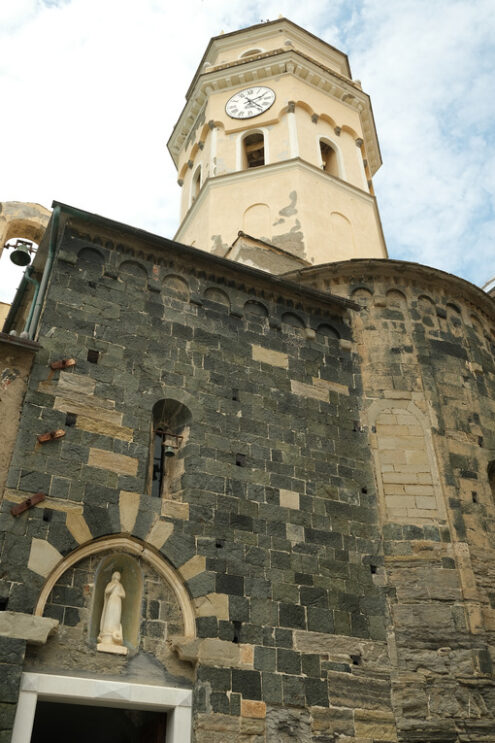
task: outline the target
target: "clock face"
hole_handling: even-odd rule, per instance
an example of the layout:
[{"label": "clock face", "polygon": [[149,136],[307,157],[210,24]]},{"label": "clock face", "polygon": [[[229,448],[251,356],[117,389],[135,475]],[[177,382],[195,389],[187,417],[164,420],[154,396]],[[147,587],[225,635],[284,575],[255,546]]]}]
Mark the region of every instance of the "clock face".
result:
[{"label": "clock face", "polygon": [[231,118],[238,119],[246,119],[256,117],[270,108],[273,104],[275,100],[275,94],[273,90],[264,86],[255,86],[241,90],[234,95],[226,102],[226,112]]}]

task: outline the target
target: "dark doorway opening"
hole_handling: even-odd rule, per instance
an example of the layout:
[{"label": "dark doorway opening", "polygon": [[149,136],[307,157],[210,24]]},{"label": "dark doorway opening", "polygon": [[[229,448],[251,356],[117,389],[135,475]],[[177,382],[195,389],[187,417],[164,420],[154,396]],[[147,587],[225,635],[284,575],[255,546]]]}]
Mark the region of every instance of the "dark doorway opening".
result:
[{"label": "dark doorway opening", "polygon": [[166,713],[140,710],[46,702],[41,701],[37,704],[31,743],[102,743],[166,743]]}]

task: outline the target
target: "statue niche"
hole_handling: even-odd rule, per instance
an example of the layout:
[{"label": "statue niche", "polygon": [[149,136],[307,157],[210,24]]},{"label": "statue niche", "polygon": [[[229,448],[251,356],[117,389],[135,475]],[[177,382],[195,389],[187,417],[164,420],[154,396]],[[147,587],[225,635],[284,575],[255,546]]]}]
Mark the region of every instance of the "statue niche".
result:
[{"label": "statue niche", "polygon": [[142,572],[138,562],[130,555],[122,552],[110,554],[103,558],[96,572],[91,616],[90,637],[92,642],[96,642],[96,651],[124,655],[137,649],[139,642],[139,630],[141,619],[141,605],[143,589],[143,581]]},{"label": "statue niche", "polygon": [[120,581],[120,572],[116,571],[112,575],[111,581],[106,585],[104,595],[104,603],[100,623],[100,632],[98,636],[97,650],[103,652],[108,652],[122,654],[127,654],[128,650],[123,644],[123,637],[121,620],[122,612],[122,602],[125,597],[125,591]]}]

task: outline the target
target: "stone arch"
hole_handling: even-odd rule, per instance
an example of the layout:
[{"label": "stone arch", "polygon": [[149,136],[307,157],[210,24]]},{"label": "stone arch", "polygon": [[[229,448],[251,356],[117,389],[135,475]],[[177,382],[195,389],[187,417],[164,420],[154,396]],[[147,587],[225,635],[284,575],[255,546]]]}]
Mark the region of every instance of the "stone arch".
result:
[{"label": "stone arch", "polygon": [[52,212],[39,204],[20,202],[4,202],[0,204],[0,256],[6,242],[12,238],[19,237],[33,242],[39,244],[47,226]]},{"label": "stone arch", "polygon": [[254,237],[264,238],[270,240],[271,238],[271,218],[270,207],[265,203],[258,203],[250,205],[244,212],[243,217],[243,232]]},{"label": "stone arch", "polygon": [[282,324],[286,326],[292,330],[298,330],[303,329],[306,327],[304,322],[300,316],[294,313],[290,312],[285,312],[282,316],[281,320]]},{"label": "stone arch", "polygon": [[395,307],[399,307],[402,309],[406,309],[407,302],[405,294],[401,290],[393,289],[386,292],[387,304],[389,306]]},{"label": "stone arch", "polygon": [[65,572],[87,557],[111,550],[115,552],[124,552],[141,558],[151,566],[170,586],[176,598],[181,610],[184,623],[184,636],[194,638],[196,635],[195,616],[193,607],[187,590],[181,578],[177,572],[164,558],[143,542],[134,538],[120,535],[115,535],[96,540],[76,549],[56,565],[48,577],[42,589],[34,612],[35,616],[43,616],[44,611],[47,600],[53,588]]},{"label": "stone arch", "polygon": [[264,320],[268,317],[268,310],[264,304],[256,300],[248,300],[244,305],[244,314],[249,317]]},{"label": "stone arch", "polygon": [[162,285],[165,292],[172,294],[185,301],[189,300],[190,292],[189,286],[186,281],[181,277],[173,274],[170,274],[164,277]]},{"label": "stone arch", "polygon": [[147,272],[143,265],[136,261],[130,260],[126,260],[121,263],[119,267],[119,273],[120,277],[138,284],[144,284],[148,278]]},{"label": "stone arch", "polygon": [[101,252],[95,248],[87,246],[81,249],[77,255],[77,266],[87,278],[99,278],[102,274],[104,267],[104,258]]},{"label": "stone arch", "polygon": [[352,291],[351,296],[354,299],[365,306],[372,300],[373,294],[371,290],[366,287],[362,286],[358,286]]},{"label": "stone arch", "polygon": [[205,291],[203,295],[204,299],[211,301],[223,306],[230,311],[230,300],[227,294],[222,290],[215,287],[208,287]]},{"label": "stone arch", "polygon": [[448,328],[453,335],[460,338],[463,334],[463,325],[461,309],[455,304],[449,301],[446,306],[447,318],[447,322]]},{"label": "stone arch", "polygon": [[327,323],[319,324],[316,331],[319,334],[324,336],[330,340],[336,340],[341,338],[340,334],[336,328],[331,325]]},{"label": "stone arch", "polygon": [[383,400],[374,400],[368,411],[368,423],[374,435],[373,446],[377,484],[380,497],[382,517],[386,521],[405,523],[422,523],[443,522],[446,517],[437,462],[433,442],[430,423],[426,415],[410,400]]}]

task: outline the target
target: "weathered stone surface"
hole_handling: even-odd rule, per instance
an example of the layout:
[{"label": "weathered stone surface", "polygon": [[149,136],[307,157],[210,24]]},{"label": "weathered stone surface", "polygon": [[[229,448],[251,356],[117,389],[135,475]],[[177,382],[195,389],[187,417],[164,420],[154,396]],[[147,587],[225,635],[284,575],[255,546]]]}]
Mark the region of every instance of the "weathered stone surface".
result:
[{"label": "weathered stone surface", "polygon": [[288,368],[288,354],[256,345],[252,345],[252,357],[254,361],[258,361],[267,364],[283,368]]},{"label": "weathered stone surface", "polygon": [[0,614],[0,637],[16,638],[34,644],[45,644],[50,634],[55,633],[59,624],[58,620],[49,618],[25,614],[19,612],[7,611],[2,611]]},{"label": "weathered stone surface", "polygon": [[134,476],[137,474],[138,464],[138,459],[124,455],[95,448],[91,448],[89,452],[88,465],[94,467],[112,471],[117,474]]}]

